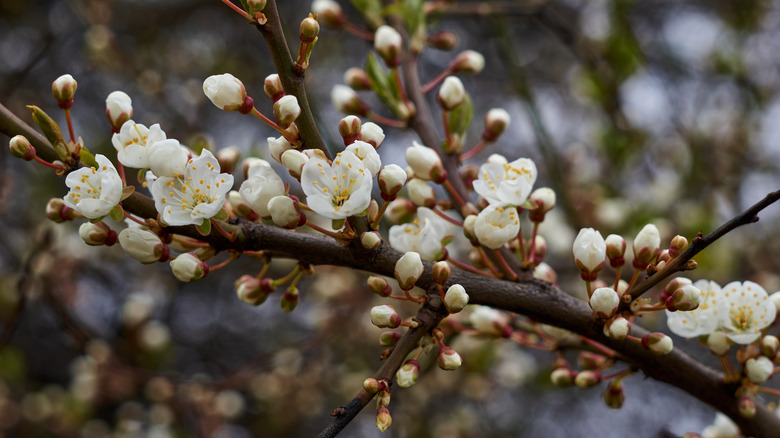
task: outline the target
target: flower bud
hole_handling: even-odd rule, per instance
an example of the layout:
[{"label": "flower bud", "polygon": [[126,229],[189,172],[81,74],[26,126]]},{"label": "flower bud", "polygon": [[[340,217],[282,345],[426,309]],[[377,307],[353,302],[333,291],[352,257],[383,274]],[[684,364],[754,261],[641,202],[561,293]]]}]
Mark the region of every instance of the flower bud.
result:
[{"label": "flower bud", "polygon": [[269,151],[273,159],[281,163],[281,156],[285,151],[293,149],[295,147],[283,136],[276,138],[271,137],[267,138],[268,148],[269,146]]},{"label": "flower bud", "polygon": [[602,377],[600,373],[596,371],[585,370],[578,373],[574,380],[576,386],[582,389],[587,389],[592,387],[600,383],[602,379]]},{"label": "flower bud", "polygon": [[21,135],[15,135],[9,142],[9,148],[12,155],[18,158],[21,158],[26,161],[32,161],[36,156],[36,151],[27,138]]},{"label": "flower bud", "polygon": [[404,198],[397,198],[389,204],[385,212],[384,217],[388,219],[392,223],[396,224],[405,223],[411,221],[417,209],[413,202]]},{"label": "flower bud", "polygon": [[660,295],[660,299],[663,303],[679,289],[685,286],[691,285],[692,281],[690,279],[683,277],[678,277],[669,281]]},{"label": "flower bud", "polygon": [[604,330],[604,334],[609,337],[616,340],[625,340],[630,331],[631,324],[626,318],[622,317],[618,317],[611,320],[605,325]]},{"label": "flower bud", "polygon": [[396,332],[383,332],[380,336],[379,342],[380,346],[385,347],[390,347],[396,344],[400,339],[402,335]]},{"label": "flower bud", "polygon": [[285,95],[275,102],[273,107],[274,115],[279,126],[284,129],[288,128],[297,118],[301,114],[301,109],[295,96],[291,95]]},{"label": "flower bud", "polygon": [[440,50],[447,51],[451,50],[457,45],[458,39],[457,35],[453,32],[449,31],[439,31],[428,35],[426,42],[430,46],[436,49]]},{"label": "flower bud", "polygon": [[225,74],[209,76],[203,83],[203,92],[215,106],[226,111],[238,111],[243,114],[248,114],[254,107],[252,98],[247,95],[245,88],[242,82],[234,76],[226,72]]},{"label": "flower bud", "polygon": [[507,324],[507,319],[505,315],[499,311],[490,307],[484,306],[476,306],[469,316],[469,321],[476,330],[483,334],[498,336],[506,336],[511,333],[511,329]]},{"label": "flower bud", "polygon": [[[246,0],[247,12],[253,17],[257,17],[258,13],[261,13],[267,4],[267,0]],[[264,24],[263,22],[259,24]]]},{"label": "flower bud", "polygon": [[356,67],[352,67],[345,72],[344,77],[344,81],[348,86],[354,90],[371,90],[371,84],[370,79],[368,75],[363,69]]},{"label": "flower bud", "polygon": [[377,179],[383,201],[391,201],[396,199],[398,193],[406,183],[407,179],[407,174],[399,165],[391,164],[383,167],[379,173]]},{"label": "flower bud", "polygon": [[376,379],[372,378],[368,378],[364,380],[363,385],[364,390],[370,394],[375,394],[379,392],[380,384]]},{"label": "flower bud", "polygon": [[670,337],[662,333],[656,332],[644,336],[641,341],[643,347],[648,350],[657,355],[664,355],[670,353],[673,349],[673,342]]},{"label": "flower bud", "polygon": [[576,376],[576,372],[564,367],[560,367],[555,369],[551,372],[550,379],[552,384],[558,387],[562,388],[566,388],[571,386],[574,384],[574,380]]},{"label": "flower bud", "polygon": [[264,81],[264,90],[265,94],[275,102],[282,98],[285,94],[280,78],[278,74],[274,73],[266,77]]},{"label": "flower bud", "polygon": [[633,243],[634,258],[633,265],[636,269],[646,269],[656,256],[660,249],[660,234],[656,226],[652,224],[647,224],[637,235]]},{"label": "flower bud", "polygon": [[406,185],[410,201],[418,206],[424,206],[430,208],[434,208],[436,201],[434,189],[425,181],[418,178],[411,178]]},{"label": "flower bud", "polygon": [[702,293],[699,289],[692,285],[685,285],[675,290],[675,291],[665,302],[666,306],[669,311],[689,311],[698,308],[702,294]]},{"label": "flower bud", "polygon": [[681,253],[687,249],[688,245],[688,241],[684,236],[676,235],[672,240],[669,249],[669,254],[671,258],[675,258],[681,254]]},{"label": "flower bud", "polygon": [[331,100],[334,107],[340,112],[346,114],[354,114],[363,117],[367,117],[370,111],[368,106],[362,101],[354,90],[344,85],[335,85],[331,92]]},{"label": "flower bud", "polygon": [[374,306],[370,312],[371,323],[380,328],[396,328],[400,326],[401,320],[400,316],[398,315],[393,307],[388,305]]},{"label": "flower bud", "polygon": [[478,52],[471,50],[466,50],[457,55],[449,65],[450,71],[454,73],[461,72],[476,74],[483,70],[485,63],[484,56]]},{"label": "flower bud", "polygon": [[392,422],[392,418],[389,411],[387,407],[381,406],[383,407],[378,408],[376,416],[376,426],[379,431],[382,432],[386,431],[391,426]]},{"label": "flower bud", "polygon": [[46,215],[48,219],[56,223],[61,223],[66,221],[75,219],[77,216],[75,211],[71,208],[65,205],[63,198],[51,198],[47,204],[46,209]]},{"label": "flower bud", "polygon": [[529,217],[532,222],[543,222],[546,213],[555,207],[556,203],[556,194],[552,189],[545,187],[534,190],[527,199],[538,206],[534,209],[529,211]]},{"label": "flower bud", "polygon": [[712,353],[718,356],[722,356],[728,353],[730,346],[729,340],[724,332],[720,331],[716,331],[709,334],[707,340],[707,344],[710,349]]},{"label": "flower bud", "polygon": [[230,146],[217,151],[216,157],[219,163],[221,173],[233,173],[240,158],[241,153],[239,148],[236,146]]},{"label": "flower bud", "polygon": [[751,358],[746,361],[745,366],[746,375],[753,383],[760,384],[768,380],[773,373],[774,367],[773,361],[763,355],[756,358]]},{"label": "flower bud", "polygon": [[396,373],[395,378],[397,385],[403,388],[408,388],[415,384],[418,378],[420,370],[420,365],[418,361],[413,359],[409,359],[404,364]]},{"label": "flower bud", "polygon": [[410,252],[405,253],[396,263],[394,271],[394,275],[400,286],[404,290],[411,290],[416,282],[421,276],[424,270],[424,267],[420,255],[416,252]]},{"label": "flower bud", "polygon": [[449,347],[442,347],[439,352],[438,357],[437,363],[440,368],[444,370],[454,370],[462,365],[462,360],[460,356],[456,351]]},{"label": "flower bud", "polygon": [[433,278],[435,283],[442,285],[446,282],[449,277],[451,273],[451,268],[449,264],[445,261],[440,261],[433,264],[432,271]]},{"label": "flower bud", "polygon": [[756,407],[755,403],[753,399],[749,397],[742,397],[739,401],[738,406],[738,410],[740,414],[743,418],[749,418],[747,419],[753,418],[756,414]]},{"label": "flower bud", "polygon": [[309,158],[307,155],[296,149],[290,149],[283,152],[281,156],[281,162],[287,169],[289,174],[296,179],[300,180],[302,172],[303,166],[308,162]]},{"label": "flower bud", "polygon": [[299,35],[301,42],[307,43],[309,44],[315,41],[320,30],[320,26],[316,19],[314,19],[310,14],[310,16],[302,20],[299,30]]},{"label": "flower bud", "polygon": [[385,137],[383,130],[380,126],[372,122],[367,122],[362,125],[360,132],[360,140],[370,144],[377,150],[382,144]]},{"label": "flower bud", "polygon": [[301,210],[298,201],[292,197],[283,195],[272,198],[268,204],[268,210],[271,216],[272,221],[277,225],[285,228],[292,229],[302,226],[306,223],[306,217]]},{"label": "flower bud", "polygon": [[534,278],[542,280],[552,284],[557,284],[557,275],[551,266],[544,262],[541,262],[535,267],[533,272]]},{"label": "flower bud", "polygon": [[383,389],[380,390],[377,396],[377,407],[388,407],[391,400],[391,395],[385,381],[379,382]]},{"label": "flower bud", "polygon": [[77,83],[73,77],[68,73],[57,78],[52,84],[52,92],[55,98],[58,102],[59,107],[63,109],[70,109],[73,105],[73,101],[77,87]]},{"label": "flower bud", "polygon": [[417,178],[427,180],[431,180],[437,183],[441,183],[446,179],[447,175],[440,158],[434,150],[416,142],[413,142],[413,146],[406,149],[406,160]]},{"label": "flower bud", "polygon": [[610,265],[615,268],[625,265],[625,260],[624,255],[626,247],[626,242],[622,236],[615,234],[610,234],[605,240],[607,257],[610,261]]},{"label": "flower bud", "polygon": [[762,338],[760,342],[760,349],[762,354],[768,358],[773,359],[777,354],[778,349],[780,346],[780,340],[775,336],[771,335],[767,335]]},{"label": "flower bud", "polygon": [[606,244],[600,233],[592,228],[582,228],[573,242],[573,253],[576,265],[580,270],[582,278],[587,281],[592,281],[596,279],[597,273],[601,270],[605,263],[606,253]]},{"label": "flower bud", "polygon": [[86,244],[92,246],[98,246],[102,245],[111,246],[116,243],[117,237],[117,233],[108,227],[103,221],[94,223],[86,222],[79,227],[79,235]]},{"label": "flower bud", "polygon": [[199,280],[207,275],[209,269],[207,264],[199,259],[191,253],[185,253],[178,256],[170,262],[170,266],[174,275],[179,281],[188,282]]},{"label": "flower bud", "polygon": [[367,282],[369,289],[376,294],[383,297],[389,297],[392,293],[392,289],[388,283],[384,278],[376,276],[368,276]]},{"label": "flower bud", "polygon": [[360,138],[361,126],[361,120],[357,117],[353,115],[350,115],[345,117],[340,121],[338,126],[339,132],[343,139],[345,145],[349,145]]},{"label": "flower bud", "polygon": [[602,287],[595,290],[589,300],[590,305],[597,317],[606,319],[610,318],[614,315],[620,302],[620,298],[616,291],[609,287]]},{"label": "flower bud", "polygon": [[293,311],[297,307],[299,300],[299,291],[297,287],[292,287],[285,290],[280,302],[281,307],[284,312],[289,313]]},{"label": "flower bud", "polygon": [[363,232],[361,235],[361,242],[362,246],[366,249],[375,249],[379,247],[382,242],[380,233],[373,231]]},{"label": "flower bud", "polygon": [[396,30],[389,26],[383,25],[377,29],[374,39],[374,47],[377,52],[385,61],[388,67],[396,67],[400,62],[400,54],[402,46],[402,37]]},{"label": "flower bud", "polygon": [[619,378],[609,383],[606,388],[602,395],[603,400],[608,407],[613,409],[617,409],[621,408],[625,400],[625,394],[623,390],[622,382]]},{"label": "flower bud", "polygon": [[454,76],[448,76],[443,82],[437,95],[437,101],[444,111],[451,111],[463,102],[466,96],[466,93],[463,84],[460,79]]},{"label": "flower bud", "polygon": [[121,247],[126,253],[135,259],[145,264],[168,260],[170,252],[169,248],[165,246],[159,236],[153,232],[139,227],[130,227],[119,231],[118,238]]},{"label": "flower bud", "polygon": [[119,132],[124,123],[132,118],[133,114],[132,100],[127,94],[121,91],[114,91],[107,96],[106,103],[106,115],[111,123],[114,132]]},{"label": "flower bud", "polygon": [[467,216],[464,220],[463,228],[464,234],[471,243],[475,246],[479,246],[479,240],[476,235],[475,226],[477,219],[477,215],[472,214]]},{"label": "flower bud", "polygon": [[454,284],[447,289],[444,300],[446,307],[450,313],[459,313],[468,303],[469,297],[465,290],[465,288],[459,284]]},{"label": "flower bud", "polygon": [[495,108],[490,110],[486,113],[484,121],[485,127],[482,134],[482,139],[487,142],[493,142],[503,133],[509,124],[511,119],[507,111],[501,108]]},{"label": "flower bud", "polygon": [[242,301],[253,306],[257,306],[263,303],[267,299],[268,295],[261,287],[261,280],[251,275],[242,275],[234,284],[237,296]]},{"label": "flower bud", "polygon": [[311,9],[318,17],[318,19],[328,26],[339,27],[343,25],[347,20],[340,6],[337,2],[330,0],[316,0],[312,2]]},{"label": "flower bud", "polygon": [[582,368],[588,370],[595,370],[599,368],[607,362],[608,358],[605,356],[600,354],[587,351],[582,351],[578,354],[577,361],[578,365]]}]

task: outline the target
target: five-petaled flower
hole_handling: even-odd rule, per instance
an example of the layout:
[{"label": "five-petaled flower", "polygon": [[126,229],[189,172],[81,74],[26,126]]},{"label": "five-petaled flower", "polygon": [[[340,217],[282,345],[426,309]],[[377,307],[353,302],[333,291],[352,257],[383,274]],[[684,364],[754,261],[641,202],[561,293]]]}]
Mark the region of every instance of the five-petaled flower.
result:
[{"label": "five-petaled flower", "polygon": [[307,203],[310,208],[321,215],[331,219],[342,219],[364,212],[368,207],[371,199],[372,177],[371,172],[367,170],[362,161],[354,153],[338,153],[331,165],[325,159],[315,155],[304,165],[301,176],[302,188],[307,197]]},{"label": "five-petaled flower", "polygon": [[140,124],[136,124],[133,120],[129,120],[123,124],[118,133],[113,134],[112,143],[117,152],[117,158],[124,166],[140,169],[149,168],[149,153],[153,144],[166,139],[166,133],[160,128],[159,124],[155,124],[148,128],[144,125]]},{"label": "five-petaled flower", "polygon": [[760,285],[746,280],[744,283],[732,282],[722,287],[722,297],[717,301],[718,315],[721,326],[727,330],[727,337],[737,344],[748,344],[756,340],[760,335],[762,330],[767,327],[775,320],[776,310],[774,303],[769,299],[766,291]]},{"label": "five-petaled flower", "polygon": [[500,203],[507,203],[519,206],[525,202],[531,192],[537,176],[537,170],[533,161],[526,158],[521,158],[509,163],[501,159],[490,159],[480,167],[478,179],[473,182],[473,189],[491,204]]},{"label": "five-petaled flower", "polygon": [[721,287],[713,281],[703,280],[698,280],[692,285],[700,291],[699,307],[690,311],[682,311],[672,312],[666,309],[667,319],[667,325],[672,332],[679,336],[689,338],[712,333],[718,326],[719,322],[718,313],[718,302],[722,296]]},{"label": "five-petaled flower", "polygon": [[103,155],[97,154],[95,158],[99,168],[84,168],[71,172],[66,178],[65,182],[70,191],[64,198],[64,204],[80,214],[90,219],[96,219],[107,215],[120,202],[123,186],[122,180],[113,164]]},{"label": "five-petaled flower", "polygon": [[441,258],[443,247],[454,237],[448,231],[447,223],[431,210],[425,207],[420,207],[417,212],[417,217],[410,223],[392,226],[389,231],[389,242],[391,247],[402,252],[407,252],[411,251],[419,253],[422,259],[432,261]]}]

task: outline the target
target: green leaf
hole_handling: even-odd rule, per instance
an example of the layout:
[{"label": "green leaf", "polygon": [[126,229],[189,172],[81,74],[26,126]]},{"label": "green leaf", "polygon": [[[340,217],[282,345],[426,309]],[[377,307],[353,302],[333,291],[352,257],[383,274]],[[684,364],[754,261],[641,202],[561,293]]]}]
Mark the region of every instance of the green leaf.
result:
[{"label": "green leaf", "polygon": [[33,120],[56,151],[62,160],[67,159],[67,151],[66,144],[61,131],[58,125],[48,114],[38,107],[34,105],[29,105],[26,107],[32,111]]},{"label": "green leaf", "polygon": [[136,187],[132,186],[127,186],[123,188],[121,198],[120,196],[120,201],[124,200],[131,196],[134,192]]},{"label": "green leaf", "polygon": [[410,36],[410,47],[413,52],[420,53],[424,47],[426,35],[424,4],[424,0],[403,0],[400,4],[402,11],[401,11],[406,28]]},{"label": "green leaf", "polygon": [[217,220],[224,220],[228,219],[228,214],[227,212],[224,208],[220,210],[212,219]]},{"label": "green leaf", "polygon": [[94,156],[86,147],[82,147],[80,151],[80,160],[88,166],[96,168],[99,168],[99,164],[96,161]]},{"label": "green leaf", "polygon": [[143,168],[145,169],[139,169],[137,174],[137,178],[138,182],[145,185],[146,183],[146,173],[149,169],[147,168]]},{"label": "green leaf", "polygon": [[384,21],[382,17],[382,5],[381,0],[350,0],[354,7],[360,11],[371,28],[375,29],[384,24]]},{"label": "green leaf", "polygon": [[124,218],[124,211],[121,206],[122,205],[117,205],[113,207],[109,213],[109,217],[115,221],[117,222],[121,222]]},{"label": "green leaf", "polygon": [[532,201],[528,199],[526,199],[519,207],[530,210],[534,210],[534,209],[538,208],[538,205]]},{"label": "green leaf", "polygon": [[369,53],[366,61],[365,70],[369,77],[372,89],[382,101],[395,115],[404,120],[409,116],[405,114],[400,109],[406,107],[401,100],[400,93],[390,72],[384,70],[373,53]]},{"label": "green leaf", "polygon": [[197,228],[198,233],[204,236],[206,236],[210,234],[211,230],[211,221],[209,220],[203,220],[202,222]]},{"label": "green leaf", "polygon": [[448,121],[452,144],[444,145],[446,153],[456,153],[461,151],[463,147],[463,142],[473,117],[473,103],[467,92],[464,99],[460,104],[447,114]]}]

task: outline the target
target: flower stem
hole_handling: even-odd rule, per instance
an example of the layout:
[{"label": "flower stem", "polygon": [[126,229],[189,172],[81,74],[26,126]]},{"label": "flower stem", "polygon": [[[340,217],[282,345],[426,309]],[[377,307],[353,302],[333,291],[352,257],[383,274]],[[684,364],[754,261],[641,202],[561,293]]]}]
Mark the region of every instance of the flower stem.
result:
[{"label": "flower stem", "polygon": [[300,145],[300,141],[296,138],[292,138],[292,137],[288,131],[282,128],[276,123],[268,118],[257,110],[254,106],[251,111],[251,114],[271,127],[277,131],[287,140],[292,144],[296,146]]},{"label": "flower stem", "polygon": [[410,102],[402,82],[398,67],[397,66],[391,68],[393,79],[399,91],[400,96],[404,104],[408,105]]},{"label": "flower stem", "polygon": [[254,21],[252,17],[245,11],[234,4],[229,0],[221,0],[222,2],[241,15],[245,18],[250,21]]},{"label": "flower stem", "polygon": [[372,230],[376,230],[379,228],[379,224],[390,203],[391,202],[385,201],[384,200],[382,207],[381,207],[373,221],[370,222],[370,226]]},{"label": "flower stem", "polygon": [[599,343],[588,338],[583,336],[580,340],[584,343],[587,344],[597,350],[602,354],[611,358],[614,358],[616,355],[615,351],[610,349],[607,347]]},{"label": "flower stem", "polygon": [[407,124],[406,122],[385,117],[378,114],[372,111],[368,115],[371,120],[379,124],[383,124],[387,126],[398,128],[406,128]]},{"label": "flower stem", "polygon": [[640,271],[635,269],[634,271],[631,279],[626,290],[627,294],[630,291],[636,282],[640,274]]},{"label": "flower stem", "polygon": [[144,221],[141,220],[137,218],[133,215],[129,213],[125,210],[123,210],[124,214],[124,216],[133,221],[143,226],[148,226],[148,224]]},{"label": "flower stem", "polygon": [[495,254],[501,265],[500,266],[509,277],[511,281],[515,281],[519,278],[517,274],[511,268],[498,250],[493,250]]},{"label": "flower stem", "polygon": [[422,86],[422,92],[427,93],[429,92],[438,85],[448,76],[452,73],[449,67],[447,67],[430,81]]},{"label": "flower stem", "polygon": [[51,163],[42,159],[36,155],[34,158],[35,161],[48,167],[59,170],[64,168],[63,167],[63,166]]},{"label": "flower stem", "polygon": [[528,260],[530,260],[532,264],[536,264],[536,260],[534,256],[535,244],[538,233],[539,222],[534,222],[533,227],[531,241],[528,250]]},{"label": "flower stem", "polygon": [[448,222],[449,222],[457,226],[461,227],[463,226],[463,222],[457,220],[447,215],[443,212],[437,208],[433,208],[432,210],[440,217]]},{"label": "flower stem", "polygon": [[290,273],[289,273],[285,276],[275,280],[272,280],[271,283],[273,287],[277,287],[293,279],[300,271],[300,267],[299,265],[294,268],[293,268]]},{"label": "flower stem", "polygon": [[427,301],[427,297],[425,296],[418,298],[411,296],[410,290],[404,290],[404,293],[408,300],[409,300],[416,303],[423,303]]},{"label": "flower stem", "polygon": [[446,260],[459,268],[476,274],[492,278],[496,278],[496,276],[492,274],[482,271],[474,267],[461,262],[450,257]]},{"label": "flower stem", "polygon": [[209,265],[209,272],[211,272],[222,268],[226,266],[235,260],[240,256],[240,253],[232,252],[231,252],[229,258],[222,262],[218,264],[214,265]]},{"label": "flower stem", "polygon": [[618,266],[616,269],[616,273],[615,277],[614,288],[615,291],[618,291],[619,284],[620,278],[621,280],[622,266]]},{"label": "flower stem", "polygon": [[490,270],[494,275],[497,278],[502,278],[503,276],[489,259],[486,254],[483,248],[479,246],[478,250],[483,262]]},{"label": "flower stem", "polygon": [[481,151],[491,143],[486,142],[482,139],[478,144],[466,152],[461,155],[461,160],[464,161],[469,159]]},{"label": "flower stem", "polygon": [[373,42],[374,38],[374,33],[360,28],[350,22],[346,22],[342,25],[345,31],[368,41]]},{"label": "flower stem", "polygon": [[220,221],[214,220],[216,219],[211,219],[211,222],[214,228],[222,235],[230,241],[232,242],[236,240],[237,234],[234,232],[229,232],[225,230],[221,227],[219,223]]},{"label": "flower stem", "polygon": [[69,131],[70,138],[72,142],[76,142],[72,121],[70,113],[70,109],[68,108],[69,109],[64,109],[65,114]]},{"label": "flower stem", "polygon": [[461,207],[465,207],[466,203],[455,188],[452,185],[449,181],[450,180],[445,180],[442,184],[447,190],[454,199],[458,202]]},{"label": "flower stem", "polygon": [[306,225],[315,230],[331,237],[335,239],[339,239],[342,237],[340,233],[336,232],[332,232],[325,229],[319,226],[308,220],[307,220],[305,225]]}]

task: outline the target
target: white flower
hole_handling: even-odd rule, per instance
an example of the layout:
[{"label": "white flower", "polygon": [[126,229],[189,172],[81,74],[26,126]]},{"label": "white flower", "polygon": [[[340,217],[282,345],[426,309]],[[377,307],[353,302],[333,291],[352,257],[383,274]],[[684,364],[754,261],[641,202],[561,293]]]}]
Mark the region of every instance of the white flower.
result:
[{"label": "white flower", "polygon": [[399,284],[400,287],[405,290],[409,290],[413,288],[415,283],[422,275],[424,268],[420,255],[416,252],[408,251],[403,254],[396,262],[394,270],[394,275]]},{"label": "white flower", "polygon": [[272,198],[268,203],[268,210],[274,223],[279,226],[291,229],[301,226],[305,223],[305,215],[302,219],[302,215],[298,203],[289,196],[282,195]]},{"label": "white flower", "polygon": [[573,253],[575,261],[580,269],[584,269],[590,273],[597,272],[602,268],[606,258],[606,244],[600,233],[592,228],[582,228],[573,242]]},{"label": "white flower", "polygon": [[609,287],[602,287],[596,289],[590,298],[589,303],[595,314],[602,318],[609,318],[614,315],[620,302],[620,298],[616,291]]},{"label": "white flower", "polygon": [[728,417],[722,413],[718,412],[712,425],[706,427],[702,433],[702,438],[740,438],[741,434],[737,425]]},{"label": "white flower", "polygon": [[188,161],[182,175],[177,177],[161,176],[153,184],[151,190],[157,211],[162,215],[163,221],[169,225],[201,225],[203,221],[215,216],[222,208],[226,199],[226,195],[233,186],[233,175],[220,173],[219,163],[209,150],[204,149],[199,157]]},{"label": "white flower", "polygon": [[414,173],[414,176],[426,180],[432,180],[436,182],[442,182],[446,177],[446,172],[443,168],[439,155],[432,149],[420,144],[415,141],[412,147],[406,148],[406,160]]},{"label": "white flower", "polygon": [[241,81],[229,73],[209,76],[203,83],[203,92],[211,101],[218,108],[228,111],[234,111],[238,110],[243,106],[247,96],[245,88]]},{"label": "white flower", "polygon": [[368,122],[363,124],[362,124],[360,132],[360,139],[372,145],[376,150],[380,147],[385,137],[383,130],[380,126],[372,122]]},{"label": "white flower", "polygon": [[269,151],[273,159],[281,163],[281,158],[282,154],[286,151],[295,148],[284,136],[281,136],[277,138],[272,137],[268,137],[267,140]]},{"label": "white flower", "polygon": [[248,178],[240,185],[239,192],[242,200],[254,211],[260,216],[266,218],[270,215],[268,208],[268,202],[274,197],[283,195],[285,188],[282,180],[271,167],[267,162],[263,161],[264,164],[256,164],[250,167],[248,173]]},{"label": "white flower", "polygon": [[107,96],[106,103],[106,115],[111,122],[114,128],[119,129],[124,122],[132,118],[133,112],[132,101],[129,95],[121,91],[114,91]]},{"label": "white flower", "polygon": [[752,358],[748,359],[745,365],[746,375],[753,383],[760,384],[768,380],[772,375],[774,368],[773,362],[768,358],[764,356],[760,356],[757,358]]},{"label": "white flower", "polygon": [[712,333],[717,327],[719,323],[718,314],[718,302],[721,296],[721,289],[719,285],[713,281],[699,280],[692,285],[700,291],[699,304],[698,308],[690,311],[683,311],[671,312],[666,309],[667,321],[667,325],[672,332],[679,336],[689,338]]},{"label": "white flower", "polygon": [[466,96],[466,91],[460,79],[455,76],[448,76],[443,82],[440,88],[437,96],[437,100],[444,110],[448,111],[452,110],[463,102]]},{"label": "white flower", "polygon": [[509,163],[502,163],[497,160],[490,160],[480,167],[478,179],[473,182],[473,189],[491,204],[498,203],[508,203],[518,206],[524,203],[531,192],[534,183],[537,177],[537,170],[533,161],[526,158],[521,158]]},{"label": "white flower", "polygon": [[436,198],[434,190],[429,183],[419,178],[411,178],[406,185],[409,200],[416,205],[434,207]]},{"label": "white flower", "polygon": [[456,313],[461,311],[468,303],[469,297],[465,290],[465,288],[459,284],[454,284],[447,289],[444,300],[446,307],[450,313]]},{"label": "white flower", "polygon": [[381,159],[375,148],[367,142],[358,140],[347,146],[346,151],[351,152],[361,160],[366,168],[370,171],[372,177],[376,176],[381,168]]},{"label": "white flower", "polygon": [[129,120],[123,124],[118,133],[113,134],[112,143],[117,152],[117,159],[125,166],[140,169],[149,168],[149,155],[152,145],[159,141],[166,140],[166,133],[161,129],[159,124],[155,124],[148,128],[144,125],[140,124],[136,124],[133,120]]},{"label": "white flower", "polygon": [[404,252],[412,251],[420,254],[422,259],[431,261],[436,260],[441,256],[444,245],[444,241],[451,240],[452,235],[448,235],[446,225],[443,219],[439,217],[431,210],[424,207],[420,207],[417,212],[417,216],[413,222],[400,225],[392,226],[389,231],[389,242],[390,246],[399,251]]},{"label": "white flower", "polygon": [[167,249],[157,234],[145,229],[138,227],[129,227],[120,231],[118,238],[121,247],[127,254],[144,264],[153,263],[161,259],[162,255],[167,253]]},{"label": "white flower", "polygon": [[401,322],[401,319],[392,306],[386,305],[382,305],[373,307],[370,312],[371,323],[380,328],[395,328],[399,326]]},{"label": "white flower", "polygon": [[104,155],[98,154],[94,157],[100,167],[82,168],[72,172],[67,175],[65,182],[70,191],[64,198],[64,204],[80,214],[90,219],[96,219],[107,215],[119,202],[121,198],[123,187],[122,181],[113,164]]},{"label": "white flower", "polygon": [[476,330],[484,334],[487,334],[500,336],[503,332],[504,328],[508,322],[506,315],[499,311],[490,307],[484,306],[476,306],[469,316],[469,321]]},{"label": "white flower", "polygon": [[180,144],[178,140],[174,139],[165,139],[167,140],[158,141],[150,145],[148,160],[148,165],[156,177],[175,177],[183,174],[188,161],[189,154],[189,150]]},{"label": "white flower", "polygon": [[330,166],[325,159],[318,156],[311,157],[309,161],[304,165],[301,177],[302,188],[307,197],[306,202],[311,209],[324,216],[333,219],[343,219],[353,215],[360,214],[368,208],[371,198],[372,178],[370,173],[357,156],[351,153],[339,153]]},{"label": "white flower", "polygon": [[204,277],[208,274],[208,265],[193,254],[189,253],[185,253],[178,256],[170,262],[170,266],[175,277],[182,282],[188,282],[198,280]]},{"label": "white flower", "polygon": [[756,340],[760,335],[762,330],[774,321],[776,314],[775,304],[769,299],[766,291],[759,285],[749,281],[743,283],[737,282],[729,283],[722,288],[722,296],[717,303],[719,321],[721,326],[726,329],[728,338],[739,344],[748,344]]},{"label": "white flower", "polygon": [[478,239],[480,244],[492,249],[496,249],[517,237],[520,227],[519,216],[516,208],[512,205],[508,203],[490,204],[477,215],[474,225],[474,231]]}]

